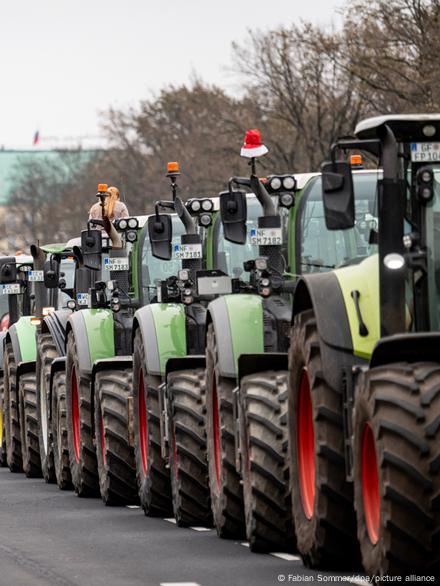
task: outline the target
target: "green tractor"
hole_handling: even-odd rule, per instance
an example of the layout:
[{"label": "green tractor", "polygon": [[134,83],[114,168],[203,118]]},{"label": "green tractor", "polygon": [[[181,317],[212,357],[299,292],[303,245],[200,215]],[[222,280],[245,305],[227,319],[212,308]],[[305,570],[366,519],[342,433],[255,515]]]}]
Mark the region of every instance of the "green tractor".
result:
[{"label": "green tractor", "polygon": [[354,139],[340,139],[331,150],[331,162],[323,164],[321,184],[327,229],[343,236],[353,230],[358,209],[358,186],[349,165],[336,157],[339,151],[361,150],[376,158],[383,171],[376,185],[378,228],[370,230],[370,240],[377,248],[377,254],[352,267],[342,268],[328,274],[304,275],[297,285],[293,309],[293,324],[289,355],[289,431],[293,513],[299,550],[307,564],[316,567],[347,567],[347,560],[359,560],[359,548],[365,572],[376,576],[421,574],[438,575],[440,568],[440,367],[439,354],[440,220],[439,157],[440,115],[391,115],[365,120],[357,125]]},{"label": "green tractor", "polygon": [[[231,179],[229,191],[223,196],[222,225],[218,238],[224,248],[229,248],[228,242],[245,242],[246,216],[251,240],[255,245],[254,256],[244,264],[251,278],[239,288],[238,294],[223,296],[208,305],[206,353],[207,433],[211,499],[215,525],[219,536],[241,538],[245,533],[253,551],[290,550],[295,545],[290,512],[287,466],[287,381],[289,336],[292,308],[292,298],[298,274],[327,272],[338,266],[360,261],[373,251],[364,235],[366,222],[374,222],[373,210],[377,173],[359,171],[353,178],[359,189],[359,215],[356,226],[349,232],[332,232],[326,229],[318,174],[271,176],[264,182],[257,177],[255,157],[261,155],[261,143],[258,137],[242,154],[251,158],[251,177]],[[250,188],[260,204],[256,217],[244,212],[244,194],[233,190],[233,184]]]}]

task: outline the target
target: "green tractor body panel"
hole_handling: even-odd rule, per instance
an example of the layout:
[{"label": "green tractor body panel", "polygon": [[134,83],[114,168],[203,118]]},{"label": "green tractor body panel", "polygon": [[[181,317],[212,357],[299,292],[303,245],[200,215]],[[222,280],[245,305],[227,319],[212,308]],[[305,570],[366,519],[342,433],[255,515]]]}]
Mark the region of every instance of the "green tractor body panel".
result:
[{"label": "green tractor body panel", "polygon": [[92,364],[97,360],[115,356],[114,329],[114,325],[113,312],[108,309],[86,309],[80,311],[85,323],[91,363]]},{"label": "green tractor body panel", "polygon": [[21,362],[31,362],[36,360],[36,327],[31,322],[31,317],[27,316],[20,318],[15,324],[21,356]]},{"label": "green tractor body panel", "polygon": [[[379,272],[377,254],[366,259],[357,265],[335,270],[334,274],[339,282],[344,299],[353,345],[354,354],[359,357],[368,359],[371,355],[374,347],[380,336]],[[359,332],[359,321],[356,312],[355,304],[351,295],[352,290],[360,291],[359,308],[364,322],[368,330],[368,336],[361,336]]]},{"label": "green tractor body panel", "polygon": [[63,253],[66,248],[66,244],[49,244],[40,247],[42,251],[46,253],[46,254],[50,254]]},{"label": "green tractor body panel", "polygon": [[247,353],[257,353],[264,352],[263,318],[262,297],[255,295],[231,295],[225,297],[228,314],[234,360],[237,367],[239,355]]},{"label": "green tractor body panel", "polygon": [[165,375],[166,364],[168,359],[186,356],[187,352],[186,335],[186,325],[185,310],[183,304],[169,303],[153,304],[149,306],[154,322],[155,332],[150,334],[155,336],[157,343],[160,366],[160,373]]}]

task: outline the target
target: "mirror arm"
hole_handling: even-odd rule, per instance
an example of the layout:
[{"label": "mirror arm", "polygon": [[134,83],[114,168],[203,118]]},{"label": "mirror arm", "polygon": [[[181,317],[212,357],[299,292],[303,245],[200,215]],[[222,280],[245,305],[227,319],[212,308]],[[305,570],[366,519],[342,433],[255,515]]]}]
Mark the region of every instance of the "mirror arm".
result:
[{"label": "mirror arm", "polygon": [[174,201],[174,207],[177,214],[184,226],[187,234],[196,234],[196,226],[194,221],[180,198],[178,195]]}]

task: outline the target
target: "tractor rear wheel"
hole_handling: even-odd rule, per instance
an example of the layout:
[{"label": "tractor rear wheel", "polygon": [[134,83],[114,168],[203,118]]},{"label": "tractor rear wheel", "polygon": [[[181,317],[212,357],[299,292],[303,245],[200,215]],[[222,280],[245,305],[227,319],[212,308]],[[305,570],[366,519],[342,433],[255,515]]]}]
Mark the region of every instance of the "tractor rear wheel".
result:
[{"label": "tractor rear wheel", "polygon": [[52,386],[52,423],[54,465],[56,480],[58,487],[62,490],[69,490],[73,489],[70,467],[68,440],[66,404],[66,376],[64,371],[59,371],[54,374]]},{"label": "tractor rear wheel", "polygon": [[161,447],[160,411],[159,402],[159,387],[162,379],[158,376],[152,376],[145,372],[145,352],[141,332],[137,330],[134,341],[133,368],[133,408],[134,440],[137,482],[140,501],[146,515],[153,516],[172,516],[172,506],[170,473],[162,456]]},{"label": "tractor rear wheel", "polygon": [[247,539],[251,550],[256,552],[291,551],[295,548],[288,475],[287,448],[287,372],[267,371],[246,376],[241,380],[240,395],[240,445],[242,457],[242,471]]},{"label": "tractor rear wheel", "polygon": [[129,398],[132,392],[132,368],[124,370],[109,370],[98,372],[95,382],[95,429],[99,477],[101,497],[106,505],[117,505],[132,504],[138,501],[134,452],[133,448],[130,444],[129,431]]},{"label": "tractor rear wheel", "polygon": [[0,375],[0,467],[7,467],[7,458],[6,441],[4,425],[4,404],[3,377],[4,376]]},{"label": "tractor rear wheel", "polygon": [[243,491],[240,481],[240,477],[236,470],[235,459],[235,423],[233,415],[233,392],[234,384],[233,380],[221,376],[218,372],[218,349],[213,324],[209,324],[207,335],[206,360],[206,397],[207,415],[206,419],[210,490],[214,523],[219,537],[240,539],[245,537],[245,529]]},{"label": "tractor rear wheel", "polygon": [[359,548],[356,537],[356,522],[353,504],[353,488],[346,480],[341,390],[330,387],[323,376],[319,334],[313,310],[300,312],[294,319],[289,353],[288,405],[288,435],[290,454],[289,459],[293,516],[298,548],[306,565],[317,568],[333,569],[358,567],[360,562]]},{"label": "tractor rear wheel", "polygon": [[383,575],[436,574],[440,565],[440,509],[438,505],[440,492],[439,470],[440,460],[440,365],[433,363],[398,363],[374,368],[361,376],[356,391],[353,418],[354,440],[354,482],[358,532],[364,569],[370,574]]},{"label": "tractor rear wheel", "polygon": [[21,445],[21,439],[18,406],[18,395],[16,387],[16,363],[12,343],[8,342],[5,346],[4,355],[3,381],[4,399],[4,422],[5,438],[7,454],[7,464],[12,472],[22,472],[23,468]]},{"label": "tractor rear wheel", "polygon": [[206,448],[206,434],[205,421],[206,409],[205,368],[179,371],[170,373],[167,381],[169,437],[170,447],[170,467],[174,516],[179,526],[189,526],[193,525],[212,526],[212,515],[211,511]]},{"label": "tractor rear wheel", "polygon": [[26,476],[30,478],[39,478],[42,476],[41,469],[41,463],[39,450],[38,429],[36,402],[36,372],[28,372],[21,375],[19,381],[19,406],[21,441],[23,469]]},{"label": "tractor rear wheel", "polygon": [[76,343],[73,332],[69,332],[67,343],[66,364],[66,407],[69,453],[72,481],[76,493],[82,497],[94,497],[99,496],[99,484],[96,453],[92,433],[91,392],[91,377],[80,372]]},{"label": "tractor rear wheel", "polygon": [[53,442],[52,426],[49,415],[50,413],[50,374],[52,361],[59,355],[51,333],[44,333],[39,335],[37,342],[37,350],[36,373],[37,387],[36,404],[38,424],[39,448],[43,478],[49,483],[56,482],[54,463]]}]

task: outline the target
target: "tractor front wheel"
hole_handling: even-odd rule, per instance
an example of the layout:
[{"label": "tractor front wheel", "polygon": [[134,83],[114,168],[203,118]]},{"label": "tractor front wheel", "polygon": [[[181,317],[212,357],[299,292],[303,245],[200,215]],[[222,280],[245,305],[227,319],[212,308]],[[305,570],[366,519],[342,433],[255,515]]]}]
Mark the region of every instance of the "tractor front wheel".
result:
[{"label": "tractor front wheel", "polygon": [[35,372],[28,372],[22,374],[19,380],[19,404],[20,424],[23,470],[26,476],[30,478],[39,478],[42,476],[40,455],[39,450],[38,427],[36,401],[36,376]]},{"label": "tractor front wheel", "polygon": [[352,487],[346,480],[342,410],[343,406],[341,390],[330,387],[324,378],[323,373],[319,335],[313,310],[307,310],[297,315],[294,321],[289,352],[288,409],[288,435],[290,454],[289,459],[293,516],[298,548],[306,565],[316,568],[336,569],[345,568],[358,568],[360,561],[359,549],[356,537],[356,521],[354,512]]},{"label": "tractor front wheel", "polygon": [[0,373],[0,467],[7,467],[7,458],[6,441],[4,425],[4,393],[3,386],[4,384],[2,375]]},{"label": "tractor front wheel", "polygon": [[241,382],[240,393],[240,445],[242,457],[242,471],[247,540],[252,551],[259,552],[284,551],[293,551],[295,547],[288,476],[287,447],[287,372],[268,371],[245,376]]},{"label": "tractor front wheel", "polygon": [[440,559],[440,508],[435,505],[439,497],[440,427],[438,417],[440,410],[440,365],[432,363],[398,363],[375,368],[361,375],[356,391],[353,418],[354,442],[353,446],[355,503],[359,539],[363,564],[367,573],[374,575],[434,574],[439,571]]},{"label": "tractor front wheel", "polygon": [[36,378],[37,382],[36,408],[38,423],[39,449],[43,478],[49,483],[56,482],[54,463],[53,442],[52,425],[50,419],[50,374],[52,361],[58,356],[58,352],[52,336],[49,332],[38,335],[37,346]]},{"label": "tractor front wheel", "polygon": [[171,516],[173,510],[172,506],[170,473],[161,451],[161,438],[159,396],[160,377],[149,375],[145,370],[145,352],[141,332],[137,330],[134,341],[133,370],[133,413],[136,471],[138,490],[141,505],[146,515],[153,516]]},{"label": "tractor front wheel", "polygon": [[167,384],[170,455],[170,467],[174,516],[179,526],[189,526],[193,525],[212,526],[212,515],[211,511],[206,448],[206,432],[205,423],[206,411],[205,368],[199,368],[192,370],[175,371],[169,374]]},{"label": "tractor front wheel", "polygon": [[54,464],[56,480],[59,488],[62,490],[69,490],[73,489],[70,467],[67,424],[66,401],[66,376],[64,370],[54,373],[52,391],[52,423]]},{"label": "tractor front wheel", "polygon": [[236,468],[235,459],[235,423],[233,413],[233,392],[234,384],[233,380],[221,376],[218,372],[218,349],[213,324],[208,325],[206,354],[207,432],[209,475],[211,499],[214,522],[218,535],[224,538],[245,538],[245,529],[243,491]]},{"label": "tractor front wheel", "polygon": [[129,399],[132,392],[132,368],[125,370],[108,370],[97,373],[95,384],[95,429],[100,489],[102,500],[107,505],[117,505],[132,504],[138,501],[134,452],[129,440]]},{"label": "tractor front wheel", "polygon": [[22,472],[23,468],[19,414],[18,395],[16,385],[16,363],[12,343],[8,342],[5,346],[4,355],[3,381],[4,403],[4,425],[7,459],[7,464],[12,472]]},{"label": "tractor front wheel", "polygon": [[92,433],[91,395],[91,377],[80,372],[76,343],[73,332],[69,332],[67,342],[66,365],[66,405],[69,452],[72,482],[76,493],[82,497],[94,497],[99,496],[99,484],[96,453]]}]

